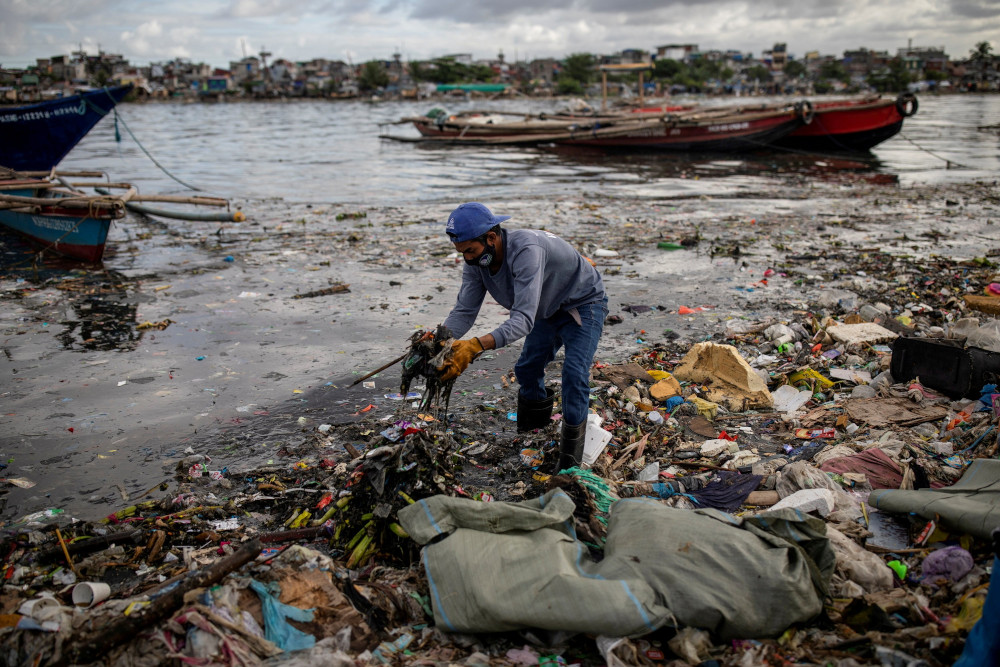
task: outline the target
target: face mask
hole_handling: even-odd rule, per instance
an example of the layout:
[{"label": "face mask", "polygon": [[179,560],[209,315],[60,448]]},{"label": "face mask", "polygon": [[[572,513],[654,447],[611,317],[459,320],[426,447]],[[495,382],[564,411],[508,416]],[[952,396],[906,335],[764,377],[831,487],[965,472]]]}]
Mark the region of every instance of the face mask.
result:
[{"label": "face mask", "polygon": [[466,263],[471,266],[476,266],[484,268],[488,268],[492,263],[495,257],[495,248],[492,246],[484,242],[484,250],[478,257],[471,259],[465,259]]}]

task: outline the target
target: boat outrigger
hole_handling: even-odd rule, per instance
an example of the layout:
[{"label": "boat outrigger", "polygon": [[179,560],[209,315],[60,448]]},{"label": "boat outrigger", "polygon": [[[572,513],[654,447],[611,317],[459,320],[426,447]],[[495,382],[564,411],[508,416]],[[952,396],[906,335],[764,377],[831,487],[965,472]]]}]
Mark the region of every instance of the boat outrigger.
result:
[{"label": "boat outrigger", "polygon": [[[80,261],[96,263],[102,260],[112,222],[125,216],[127,209],[154,215],[192,220],[241,222],[245,219],[243,212],[201,213],[152,209],[144,206],[139,202],[168,202],[209,206],[228,207],[228,200],[211,197],[187,197],[167,195],[140,196],[134,187],[126,183],[89,182],[68,182],[66,178],[99,178],[105,175],[101,172],[18,172],[0,169],[0,227],[5,227],[26,238],[40,248],[39,252],[51,252]],[[92,188],[100,192],[96,195],[85,194],[79,187]]]}]

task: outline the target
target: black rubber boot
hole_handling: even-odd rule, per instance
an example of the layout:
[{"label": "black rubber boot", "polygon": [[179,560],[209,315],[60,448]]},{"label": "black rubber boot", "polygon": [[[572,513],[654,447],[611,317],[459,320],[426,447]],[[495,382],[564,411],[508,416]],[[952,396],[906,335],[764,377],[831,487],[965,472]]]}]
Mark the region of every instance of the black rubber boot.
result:
[{"label": "black rubber boot", "polygon": [[517,432],[522,433],[536,429],[543,428],[550,423],[554,400],[554,390],[546,388],[546,398],[541,400],[526,400],[518,393],[517,418]]},{"label": "black rubber boot", "polygon": [[581,466],[583,457],[587,422],[585,421],[578,425],[570,425],[564,421],[562,427],[562,436],[560,446],[560,456],[556,473],[571,467]]}]

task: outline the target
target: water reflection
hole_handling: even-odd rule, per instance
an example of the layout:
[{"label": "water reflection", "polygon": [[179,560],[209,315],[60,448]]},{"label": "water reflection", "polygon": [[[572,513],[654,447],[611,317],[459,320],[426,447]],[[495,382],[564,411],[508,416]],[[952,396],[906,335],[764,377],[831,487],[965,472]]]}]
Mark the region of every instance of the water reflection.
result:
[{"label": "water reflection", "polygon": [[[193,105],[162,103],[120,105],[119,111],[146,149],[180,178],[219,195],[237,197],[280,197],[293,201],[392,205],[402,203],[452,201],[472,185],[483,200],[592,194],[595,185],[611,187],[610,195],[659,196],[674,189],[682,193],[714,195],[743,193],[748,185],[766,185],[772,176],[786,174],[823,179],[863,179],[890,183],[940,182],[994,175],[1000,167],[1000,148],[994,134],[978,129],[1000,123],[1000,96],[921,96],[919,113],[905,121],[902,133],[873,148],[871,159],[774,151],[736,156],[610,152],[578,147],[522,147],[432,146],[379,139],[379,130],[403,117],[421,114],[436,104],[429,101],[380,103],[315,101]],[[130,138],[116,145],[113,122],[105,118],[61,164],[62,168],[104,169],[139,186],[142,191],[181,192],[178,185],[156,169]],[[449,112],[488,107],[506,111],[535,112],[551,110],[559,100],[447,101]],[[418,135],[411,126],[396,126],[392,133]],[[649,188],[650,181],[674,181]]]},{"label": "water reflection", "polygon": [[107,270],[99,272],[93,272],[81,277],[61,281],[55,286],[68,297],[69,305],[76,317],[61,321],[64,328],[57,336],[65,349],[73,351],[117,350],[130,351],[137,347],[145,332],[137,330],[137,299],[128,291],[131,286],[126,277],[117,271]]},{"label": "water reflection", "polygon": [[[32,314],[32,318],[47,323],[56,322],[62,327],[55,335],[65,351],[135,350],[146,332],[137,329],[138,300],[135,291],[136,283],[118,271],[104,268],[90,269],[82,268],[79,262],[52,255],[45,255],[41,259],[23,239],[10,233],[0,231],[0,281],[13,281],[15,287],[4,292],[5,298],[18,298]],[[59,296],[51,296],[53,290]]]}]

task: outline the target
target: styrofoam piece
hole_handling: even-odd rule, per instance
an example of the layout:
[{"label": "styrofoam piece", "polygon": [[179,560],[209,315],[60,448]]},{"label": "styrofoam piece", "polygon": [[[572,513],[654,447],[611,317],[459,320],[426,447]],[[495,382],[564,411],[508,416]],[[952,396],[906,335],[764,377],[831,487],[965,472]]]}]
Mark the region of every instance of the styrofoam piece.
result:
[{"label": "styrofoam piece", "polygon": [[794,412],[803,406],[812,397],[812,393],[807,390],[801,391],[789,385],[783,385],[771,393],[774,400],[774,409],[780,412]]},{"label": "styrofoam piece", "polygon": [[842,343],[848,348],[855,348],[866,345],[889,342],[897,338],[897,334],[877,324],[865,322],[867,323],[837,325],[828,327],[826,331],[835,341]]},{"label": "styrofoam piece", "polygon": [[731,445],[733,445],[732,441],[725,439],[711,439],[705,441],[701,446],[700,452],[702,456],[709,457],[714,457],[730,451]]},{"label": "styrofoam piece", "polygon": [[595,414],[588,415],[585,437],[584,451],[582,463],[589,466],[593,464],[604,450],[613,435],[601,427],[603,420],[599,415]]},{"label": "styrofoam piece", "polygon": [[833,492],[829,489],[823,488],[801,489],[786,497],[770,508],[772,510],[790,508],[806,513],[815,511],[821,516],[825,517],[833,511],[835,506],[835,500]]}]

